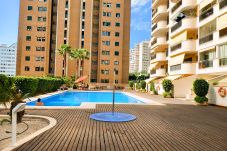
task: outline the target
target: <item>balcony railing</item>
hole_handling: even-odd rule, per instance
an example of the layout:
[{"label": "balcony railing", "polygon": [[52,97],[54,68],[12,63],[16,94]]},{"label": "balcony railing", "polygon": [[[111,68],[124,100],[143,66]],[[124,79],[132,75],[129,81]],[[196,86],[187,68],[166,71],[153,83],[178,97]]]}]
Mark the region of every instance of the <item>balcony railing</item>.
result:
[{"label": "balcony railing", "polygon": [[158,9],[154,9],[152,12],[152,18],[158,11]]},{"label": "balcony railing", "polygon": [[207,11],[202,12],[200,16],[199,17],[200,22],[201,21],[213,14],[214,11],[213,6],[212,8],[205,10]]},{"label": "balcony railing", "polygon": [[226,66],[227,64],[227,58],[222,58],[220,59],[219,60],[219,65],[222,66]]},{"label": "balcony railing", "polygon": [[199,44],[204,44],[205,43],[213,40],[213,33],[210,34],[199,39]]},{"label": "balcony railing", "polygon": [[227,0],[221,0],[223,1],[219,2],[219,9],[221,9],[225,7],[226,5],[227,7]]},{"label": "balcony railing", "polygon": [[156,24],[152,27],[152,31],[153,31],[157,28],[157,24]]},{"label": "balcony railing", "polygon": [[156,55],[151,55],[150,59],[152,60],[156,59]]},{"label": "balcony railing", "polygon": [[182,0],[179,1],[179,2],[172,7],[171,11],[172,13],[176,11],[182,4]]},{"label": "balcony railing", "polygon": [[182,46],[182,44],[180,43],[176,45],[171,47],[171,52],[175,51],[181,48]]},{"label": "balcony railing", "polygon": [[176,65],[170,66],[170,71],[176,71],[181,70],[181,64]]},{"label": "balcony railing", "polygon": [[206,68],[213,67],[213,60],[202,60],[204,61],[200,61],[199,64],[199,68],[202,69]]},{"label": "balcony railing", "polygon": [[176,23],[176,24],[171,27],[171,32],[174,32],[175,31],[182,26],[182,20]]},{"label": "balcony railing", "polygon": [[157,39],[156,39],[151,42],[151,46],[152,46],[157,43]]}]

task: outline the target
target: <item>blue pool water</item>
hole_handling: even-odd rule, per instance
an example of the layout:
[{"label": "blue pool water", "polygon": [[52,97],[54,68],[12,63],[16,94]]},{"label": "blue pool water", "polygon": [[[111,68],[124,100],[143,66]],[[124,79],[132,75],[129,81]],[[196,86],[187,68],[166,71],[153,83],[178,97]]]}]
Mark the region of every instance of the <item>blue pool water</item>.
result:
[{"label": "blue pool water", "polygon": [[[43,102],[45,106],[80,106],[82,102],[86,102],[105,103],[112,103],[112,100],[113,96],[112,92],[66,92],[59,94],[55,95],[45,98],[42,99],[42,103]],[[124,94],[120,92],[116,92],[115,95],[115,102],[118,103],[143,103],[143,102],[134,98]],[[37,101],[35,101],[27,103],[28,106],[35,106],[36,102]]]}]

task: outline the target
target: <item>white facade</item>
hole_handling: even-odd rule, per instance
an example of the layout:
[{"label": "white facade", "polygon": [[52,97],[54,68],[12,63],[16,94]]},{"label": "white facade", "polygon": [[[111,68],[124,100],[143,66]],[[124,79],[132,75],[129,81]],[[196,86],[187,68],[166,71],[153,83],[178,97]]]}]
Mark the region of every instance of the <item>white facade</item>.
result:
[{"label": "white facade", "polygon": [[129,64],[130,73],[139,72],[147,72],[150,65],[150,51],[149,46],[148,48],[149,43],[148,41],[144,41],[140,43],[135,46],[135,48],[131,49],[130,52],[130,66]]},{"label": "white facade", "polygon": [[2,44],[4,45],[0,45],[0,74],[5,74],[3,75],[11,76],[11,77],[16,75],[16,62],[17,48],[17,44],[15,43],[9,46]]},{"label": "white facade", "polygon": [[139,63],[138,72],[147,72],[150,65],[150,50],[148,46],[149,46],[149,41],[144,41],[140,43],[139,46]]}]

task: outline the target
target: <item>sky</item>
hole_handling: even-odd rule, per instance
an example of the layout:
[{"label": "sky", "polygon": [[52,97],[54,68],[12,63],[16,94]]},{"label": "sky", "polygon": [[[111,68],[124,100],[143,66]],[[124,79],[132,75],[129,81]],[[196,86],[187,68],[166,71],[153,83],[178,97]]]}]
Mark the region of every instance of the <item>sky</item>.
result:
[{"label": "sky", "polygon": [[[151,7],[151,0],[131,0],[131,8],[132,6],[131,15],[131,32],[130,48],[132,48],[138,43],[144,40],[149,40],[150,38],[150,33]],[[0,11],[0,18],[1,22],[0,23],[0,44],[7,44],[9,45],[17,41],[18,29],[19,6],[19,1],[21,0],[1,0]]]}]

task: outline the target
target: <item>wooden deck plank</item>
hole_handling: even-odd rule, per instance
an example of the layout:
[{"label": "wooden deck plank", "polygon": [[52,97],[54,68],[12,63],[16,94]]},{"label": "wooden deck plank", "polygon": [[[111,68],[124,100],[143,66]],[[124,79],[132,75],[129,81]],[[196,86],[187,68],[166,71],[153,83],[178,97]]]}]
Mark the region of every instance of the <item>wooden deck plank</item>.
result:
[{"label": "wooden deck plank", "polygon": [[[116,110],[120,112],[125,112],[134,114],[137,116],[137,120],[131,122],[119,123],[109,123],[93,121],[89,119],[89,115],[95,112],[111,111],[111,105],[98,105],[95,110],[27,110],[27,113],[39,115],[50,116],[56,118],[58,122],[56,126],[14,150],[23,151],[56,150],[67,150],[72,151],[77,150],[86,151],[127,150],[132,151],[136,150],[173,151],[177,150],[182,151],[206,150],[207,151],[225,151],[227,148],[227,122],[226,118],[227,112],[227,108],[211,107],[213,106],[204,107],[189,105],[178,105],[157,106],[131,105],[117,105]],[[4,111],[0,110],[1,115]]]}]

